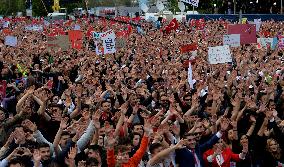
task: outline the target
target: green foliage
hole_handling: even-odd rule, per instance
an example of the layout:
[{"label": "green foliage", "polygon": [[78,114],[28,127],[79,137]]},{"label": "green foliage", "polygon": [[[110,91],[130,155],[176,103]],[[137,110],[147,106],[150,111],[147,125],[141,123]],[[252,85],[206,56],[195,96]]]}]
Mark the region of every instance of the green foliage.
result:
[{"label": "green foliage", "polygon": [[25,10],[25,0],[0,0],[0,15],[16,15],[17,12],[24,12]]}]

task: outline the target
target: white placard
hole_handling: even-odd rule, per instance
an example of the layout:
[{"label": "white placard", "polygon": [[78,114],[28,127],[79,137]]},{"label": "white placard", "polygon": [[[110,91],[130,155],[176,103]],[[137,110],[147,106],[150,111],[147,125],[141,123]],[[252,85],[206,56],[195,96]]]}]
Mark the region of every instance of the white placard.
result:
[{"label": "white placard", "polygon": [[232,58],[230,50],[229,45],[223,45],[225,46],[209,47],[208,54],[208,60],[210,64],[218,64],[232,62]]},{"label": "white placard", "polygon": [[104,54],[111,54],[116,52],[115,41],[115,34],[113,30],[108,30],[110,31],[107,31],[103,33],[101,33],[100,37],[102,41],[103,39]]},{"label": "white placard", "polygon": [[80,25],[76,24],[74,28],[74,30],[80,30],[81,29]]},{"label": "white placard", "polygon": [[8,28],[10,23],[9,21],[5,21],[3,24],[3,28]]},{"label": "white placard", "polygon": [[158,0],[156,4],[157,9],[160,11],[164,10],[164,7],[165,9],[163,2],[162,4],[161,0]]},{"label": "white placard", "polygon": [[200,0],[181,0],[181,1],[192,5],[193,6],[198,7],[199,1]]},{"label": "white placard", "polygon": [[232,34],[228,35],[223,35],[223,45],[228,45],[232,47],[236,47],[240,46],[240,34]]},{"label": "white placard", "polygon": [[146,13],[149,9],[147,5],[145,3],[141,3],[140,7],[142,11]]},{"label": "white placard", "polygon": [[261,19],[254,19],[254,23],[256,26],[256,31],[258,32],[260,30],[261,24],[261,22],[262,24]]},{"label": "white placard", "polygon": [[183,12],[185,11],[185,6],[183,2],[178,2],[178,6],[182,13]]},{"label": "white placard", "polygon": [[5,39],[5,45],[15,47],[17,44],[17,37],[11,36],[6,36]]}]

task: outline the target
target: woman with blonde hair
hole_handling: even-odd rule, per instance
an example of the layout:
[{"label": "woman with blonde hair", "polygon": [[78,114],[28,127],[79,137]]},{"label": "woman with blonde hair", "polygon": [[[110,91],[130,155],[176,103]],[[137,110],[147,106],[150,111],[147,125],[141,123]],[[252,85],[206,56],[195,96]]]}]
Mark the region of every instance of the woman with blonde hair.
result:
[{"label": "woman with blonde hair", "polygon": [[266,155],[264,159],[264,166],[269,166],[274,167],[283,166],[284,164],[284,157],[281,148],[279,144],[275,139],[271,138],[270,137],[267,141],[266,146]]}]

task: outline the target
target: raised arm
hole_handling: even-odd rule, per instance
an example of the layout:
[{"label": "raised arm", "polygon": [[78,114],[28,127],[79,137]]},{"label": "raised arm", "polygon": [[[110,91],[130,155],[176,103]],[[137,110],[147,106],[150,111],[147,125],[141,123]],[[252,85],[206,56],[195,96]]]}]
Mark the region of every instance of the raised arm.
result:
[{"label": "raised arm", "polygon": [[160,152],[149,160],[148,162],[149,166],[152,166],[158,163],[166,157],[170,155],[170,153],[174,152],[176,149],[180,149],[184,148],[184,144],[183,146],[184,141],[182,140],[180,140],[177,144],[166,149]]}]

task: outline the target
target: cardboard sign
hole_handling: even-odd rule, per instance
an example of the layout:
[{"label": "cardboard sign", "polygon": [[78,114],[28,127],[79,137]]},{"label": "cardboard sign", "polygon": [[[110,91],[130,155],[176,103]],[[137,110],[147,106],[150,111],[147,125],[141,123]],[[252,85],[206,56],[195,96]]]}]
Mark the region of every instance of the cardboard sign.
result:
[{"label": "cardboard sign", "polygon": [[185,53],[197,50],[197,44],[195,43],[192,44],[184,45],[180,48],[180,52],[183,53]]},{"label": "cardboard sign", "polygon": [[81,49],[83,44],[83,39],[82,41],[83,37],[83,33],[79,30],[70,30],[68,33],[70,42],[72,43],[72,48],[77,49]]},{"label": "cardboard sign", "polygon": [[208,60],[210,64],[218,64],[232,62],[232,58],[229,46],[227,45],[223,45],[225,46],[209,47],[208,54]]},{"label": "cardboard sign", "polygon": [[61,48],[62,51],[67,51],[70,47],[69,39],[68,35],[64,35],[62,36],[48,36],[47,39],[47,43],[49,50],[52,49],[57,49]]},{"label": "cardboard sign", "polygon": [[228,25],[228,34],[240,34],[240,43],[242,44],[246,44],[257,43],[256,32],[256,25],[248,24],[236,24],[234,25]]},{"label": "cardboard sign", "polygon": [[258,49],[262,48],[266,48],[269,47],[273,50],[275,49],[278,42],[277,38],[276,37],[274,38],[258,38],[257,41],[258,45]]},{"label": "cardboard sign", "polygon": [[181,2],[184,2],[192,5],[193,6],[198,7],[199,1],[200,0],[181,0]]},{"label": "cardboard sign", "polygon": [[17,46],[17,37],[11,36],[6,36],[5,39],[5,45],[14,47]]},{"label": "cardboard sign", "polygon": [[116,38],[115,34],[113,30],[108,30],[110,31],[107,31],[103,33],[101,33],[100,37],[102,41],[103,39],[104,54],[111,54],[116,52],[115,43],[115,38]]},{"label": "cardboard sign", "polygon": [[120,49],[118,48],[124,48],[126,46],[126,42],[125,38],[120,38],[116,39],[116,48]]},{"label": "cardboard sign", "polygon": [[233,34],[229,35],[223,35],[223,45],[228,45],[232,47],[236,47],[240,46],[240,34]]},{"label": "cardboard sign", "polygon": [[262,24],[261,19],[254,19],[254,23],[256,26],[256,31],[258,32],[260,30],[261,24],[261,22]]}]

